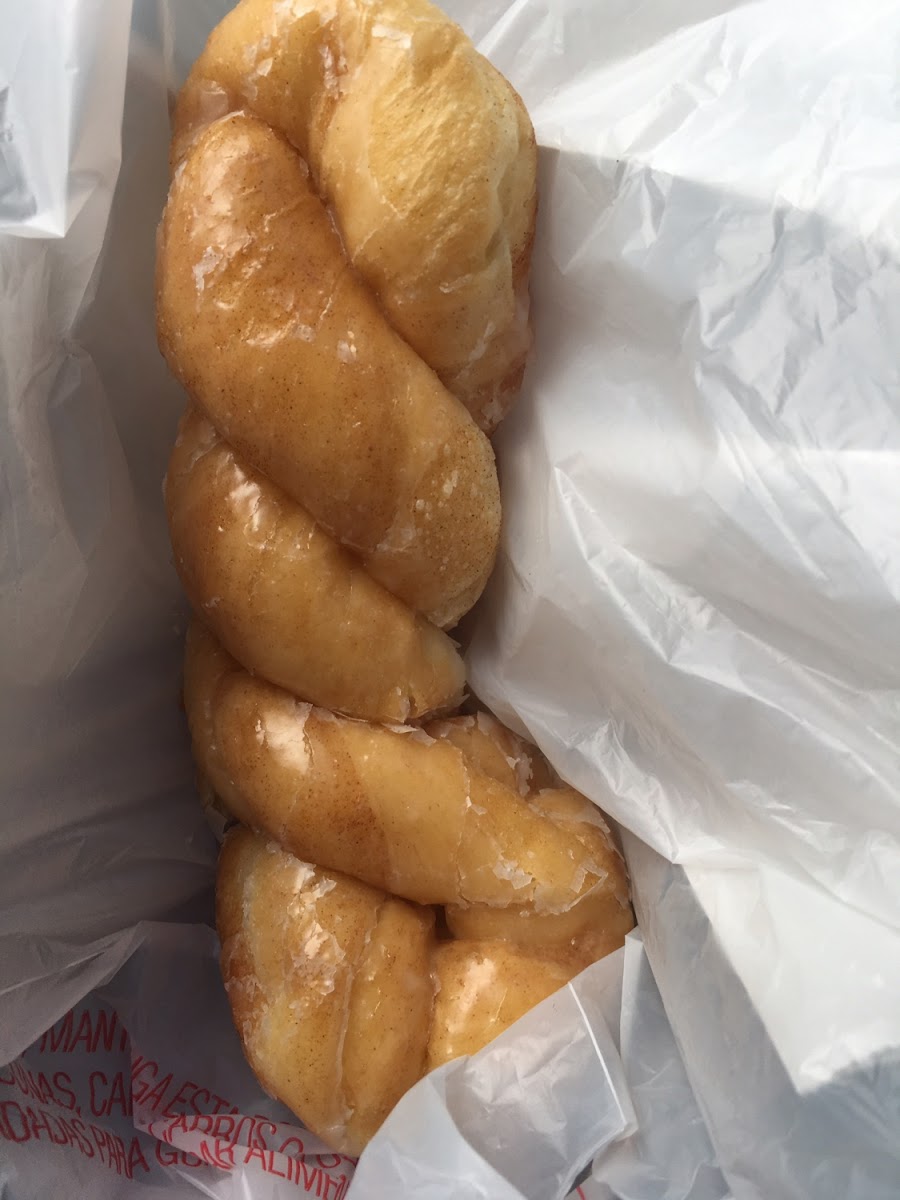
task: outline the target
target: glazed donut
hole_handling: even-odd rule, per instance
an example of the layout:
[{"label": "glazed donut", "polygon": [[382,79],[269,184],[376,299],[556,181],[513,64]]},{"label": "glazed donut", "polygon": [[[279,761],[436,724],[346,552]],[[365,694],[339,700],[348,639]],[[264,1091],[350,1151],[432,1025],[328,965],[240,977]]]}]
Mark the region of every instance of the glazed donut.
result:
[{"label": "glazed donut", "polygon": [[624,863],[597,808],[558,779],[541,754],[485,713],[458,716],[466,682],[458,649],[447,632],[476,601],[492,569],[500,528],[499,486],[488,437],[516,394],[529,345],[528,272],[536,209],[534,133],[519,97],[451,22],[423,0],[243,0],[212,34],[177,102],[171,160],[172,182],[158,237],[157,313],[160,348],[190,397],[167,472],[165,500],[176,566],[195,615],[186,643],[184,699],[204,805],[226,833],[216,881],[224,982],[248,1059],[264,1085],[332,1146],[356,1154],[423,1071],[480,1046],[589,963],[617,947],[633,924]]},{"label": "glazed donut", "polygon": [[234,1017],[250,1064],[268,1090],[288,1104],[325,1141],[343,1154],[358,1155],[398,1100],[425,1070],[480,1048],[530,1008],[566,983],[573,973],[557,963],[501,942],[436,941],[434,911],[402,901],[346,876],[302,863],[275,845],[239,826],[225,836],[217,883],[217,922],[221,937],[223,973]]},{"label": "glazed donut", "polygon": [[[187,641],[185,700],[195,759],[235,817],[279,842],[297,858],[356,877],[370,885],[424,905],[449,905],[448,920],[470,936],[512,936],[506,928],[522,930],[513,940],[537,943],[536,929],[563,954],[593,961],[580,942],[596,922],[605,931],[631,919],[623,863],[603,819],[587,800],[564,786],[521,790],[483,770],[472,747],[481,739],[496,748],[495,738],[463,723],[447,722],[447,736],[435,738],[413,726],[392,727],[344,718],[309,704],[243,670],[201,625],[193,626]],[[539,785],[549,778],[548,768],[531,747],[528,775]],[[480,922],[497,924],[480,934]]]},{"label": "glazed donut", "polygon": [[[304,190],[293,176],[309,168],[311,186],[333,213],[347,257],[402,341],[391,339],[390,349],[414,370],[414,357],[402,355],[405,342],[488,431],[500,421],[518,391],[530,338],[528,322],[528,277],[536,204],[536,146],[530,120],[518,95],[455,25],[426,0],[244,0],[215,29],[178,99],[171,159],[175,171],[189,156],[209,185],[225,188],[232,200],[239,175],[248,168],[254,185],[273,186],[294,210],[276,224],[288,232],[286,250],[298,243],[296,206]],[[199,265],[207,281],[219,270],[218,255],[232,256],[245,224],[239,213],[233,225],[208,211],[197,215],[201,254],[186,269]],[[332,298],[332,280],[314,271],[299,276],[291,319],[315,328]],[[223,129],[205,155],[192,154],[204,130],[220,117],[241,111],[254,114],[264,126]],[[271,308],[269,295],[254,315],[264,336],[284,334],[282,302]],[[279,154],[265,126],[279,133],[300,155]],[[281,278],[274,280],[276,298],[283,300],[290,259]],[[375,345],[374,368],[383,372],[393,369]],[[170,310],[173,333],[181,329],[182,310]],[[234,144],[245,134],[262,155],[255,161],[251,147]],[[342,254],[333,263],[352,287]],[[204,193],[187,181],[186,195],[198,200]],[[426,416],[424,433],[436,430],[433,414]],[[274,222],[271,245],[280,249]],[[263,283],[251,291],[262,298]],[[303,221],[315,220],[304,207]]]},{"label": "glazed donut", "polygon": [[432,371],[396,333],[359,277],[347,265],[340,239],[294,148],[256,117],[241,113],[220,119],[201,134],[172,182],[159,237],[157,303],[158,336],[169,366],[239,458],[277,484],[331,536],[359,556],[369,573],[390,591],[440,626],[451,626],[475,602],[491,570],[499,531],[499,491],[490,443]]},{"label": "glazed donut", "polygon": [[190,409],[183,419],[168,469],[165,491],[175,561],[188,596],[216,637],[247,667],[300,696],[314,699],[325,707],[370,720],[402,722],[459,704],[464,688],[464,666],[450,638],[375,581],[357,558],[324,532],[301,506],[259,472],[241,464],[231,448],[196,410]]},{"label": "glazed donut", "polygon": [[225,835],[217,877],[217,921],[222,949],[222,968],[231,1007],[247,1058],[263,1085],[296,1112],[325,1142],[341,1152],[357,1154],[402,1094],[415,1082],[424,1069],[433,1004],[431,971],[434,913],[388,896],[357,881],[300,862],[271,843],[239,827]]}]

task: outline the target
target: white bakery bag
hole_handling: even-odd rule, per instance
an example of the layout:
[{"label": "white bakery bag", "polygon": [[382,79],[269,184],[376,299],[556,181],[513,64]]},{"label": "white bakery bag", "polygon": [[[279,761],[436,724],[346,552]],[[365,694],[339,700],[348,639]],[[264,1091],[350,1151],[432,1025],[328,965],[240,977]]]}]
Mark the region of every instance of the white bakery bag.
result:
[{"label": "white bakery bag", "polygon": [[549,1200],[572,1193],[592,1200],[897,1200],[900,1183],[900,2],[886,0],[447,0],[446,7],[524,95],[542,146],[534,285],[536,343],[519,406],[496,440],[506,507],[502,558],[475,622],[468,663],[473,690],[504,719],[534,737],[560,772],[621,824],[642,931],[475,1057],[448,1064],[405,1097],[357,1165],[329,1152],[257,1086],[242,1057],[218,977],[210,892],[216,848],[195,799],[178,687],[185,608],[171,565],[159,487],[183,399],[155,348],[152,283],[155,229],[167,188],[168,104],[226,0],[0,0],[0,759],[4,806],[0,859],[0,1187],[3,1197],[293,1197]]}]

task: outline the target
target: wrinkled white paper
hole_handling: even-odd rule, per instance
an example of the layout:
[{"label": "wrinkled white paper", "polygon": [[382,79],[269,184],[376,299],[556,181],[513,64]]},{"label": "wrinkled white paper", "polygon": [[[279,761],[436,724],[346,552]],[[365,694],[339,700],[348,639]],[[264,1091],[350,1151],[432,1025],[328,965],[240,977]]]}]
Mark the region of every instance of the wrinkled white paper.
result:
[{"label": "wrinkled white paper", "polygon": [[[446,4],[524,94],[541,142],[541,219],[533,276],[537,341],[520,406],[498,439],[506,522],[500,565],[476,623],[468,661],[474,688],[503,716],[532,733],[561,772],[621,822],[647,951],[638,936],[478,1057],[428,1078],[404,1100],[362,1160],[350,1196],[561,1196],[593,1155],[580,1195],[601,1200],[893,1200],[900,1186],[900,854],[900,702],[900,524],[894,515],[900,435],[898,5],[722,0],[494,0]],[[169,97],[226,5],[223,0],[134,1],[130,32],[127,0],[37,0],[0,7],[0,741],[6,815],[0,847],[0,1063],[24,1057],[0,1078],[0,1186],[16,1200],[78,1186],[93,1197],[131,1195],[138,1185],[115,1167],[135,1136],[152,1169],[139,1194],[273,1197],[345,1186],[318,1162],[311,1139],[253,1083],[231,1031],[206,927],[215,846],[195,802],[178,694],[184,606],[170,563],[159,488],[182,399],[156,351],[152,313],[153,232],[165,198]],[[62,1071],[78,1108],[114,1106],[94,1072],[115,1080],[126,1055],[193,1084],[195,1128],[155,1127],[141,1073],[117,1112],[92,1113],[91,1156],[56,1120],[9,1125],[29,1103],[70,1121]],[[41,1034],[72,1008],[113,1003],[128,1043],[78,1077],[54,1062],[43,1093]],[[265,1126],[243,1126],[245,1163],[194,1163],[216,1108],[205,1092]]]}]

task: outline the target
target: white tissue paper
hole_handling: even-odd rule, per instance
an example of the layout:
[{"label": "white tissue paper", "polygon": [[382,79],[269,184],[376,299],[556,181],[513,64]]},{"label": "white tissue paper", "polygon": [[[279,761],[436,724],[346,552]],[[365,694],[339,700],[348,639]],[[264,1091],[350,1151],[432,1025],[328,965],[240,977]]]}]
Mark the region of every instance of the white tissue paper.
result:
[{"label": "white tissue paper", "polygon": [[621,824],[642,931],[474,1058],[447,1065],[405,1096],[357,1166],[325,1149],[256,1084],[241,1055],[219,980],[209,898],[216,848],[196,802],[178,695],[185,609],[170,561],[159,487],[183,399],[155,349],[152,284],[155,228],[167,190],[168,101],[227,4],[218,0],[35,0],[0,4],[0,758],[6,808],[0,862],[0,1193],[16,1200],[79,1192],[96,1197],[388,1197],[618,1200],[895,1200],[900,1190],[900,525],[896,512],[900,457],[900,4],[751,0],[454,0],[445,6],[524,95],[541,143],[541,221],[534,262],[535,348],[520,404],[497,438],[505,502],[503,554],[474,626],[468,664],[474,689],[502,717],[533,735],[561,773]]}]

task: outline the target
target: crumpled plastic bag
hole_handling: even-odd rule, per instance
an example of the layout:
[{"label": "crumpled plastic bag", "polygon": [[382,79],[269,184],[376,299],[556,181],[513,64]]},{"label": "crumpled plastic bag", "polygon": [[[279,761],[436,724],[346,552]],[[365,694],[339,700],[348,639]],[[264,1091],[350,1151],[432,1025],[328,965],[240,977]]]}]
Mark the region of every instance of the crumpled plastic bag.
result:
[{"label": "crumpled plastic bag", "polygon": [[533,736],[564,776],[600,803],[622,825],[642,931],[481,1053],[426,1078],[400,1104],[353,1172],[259,1090],[240,1054],[218,978],[209,897],[216,847],[196,802],[178,694],[185,607],[172,571],[159,488],[183,399],[156,351],[152,312],[153,232],[165,198],[169,98],[226,6],[221,0],[40,0],[0,12],[0,755],[7,806],[0,855],[0,1092],[0,1187],[15,1200],[78,1188],[94,1196],[286,1195],[550,1198],[569,1191],[598,1200],[889,1200],[900,1189],[900,755],[900,523],[894,517],[900,423],[899,6],[752,0],[525,0],[445,5],[525,96],[541,142],[541,218],[533,272],[537,342],[519,407],[497,438],[506,506],[499,568],[474,623],[468,663],[473,687],[501,716]]}]

